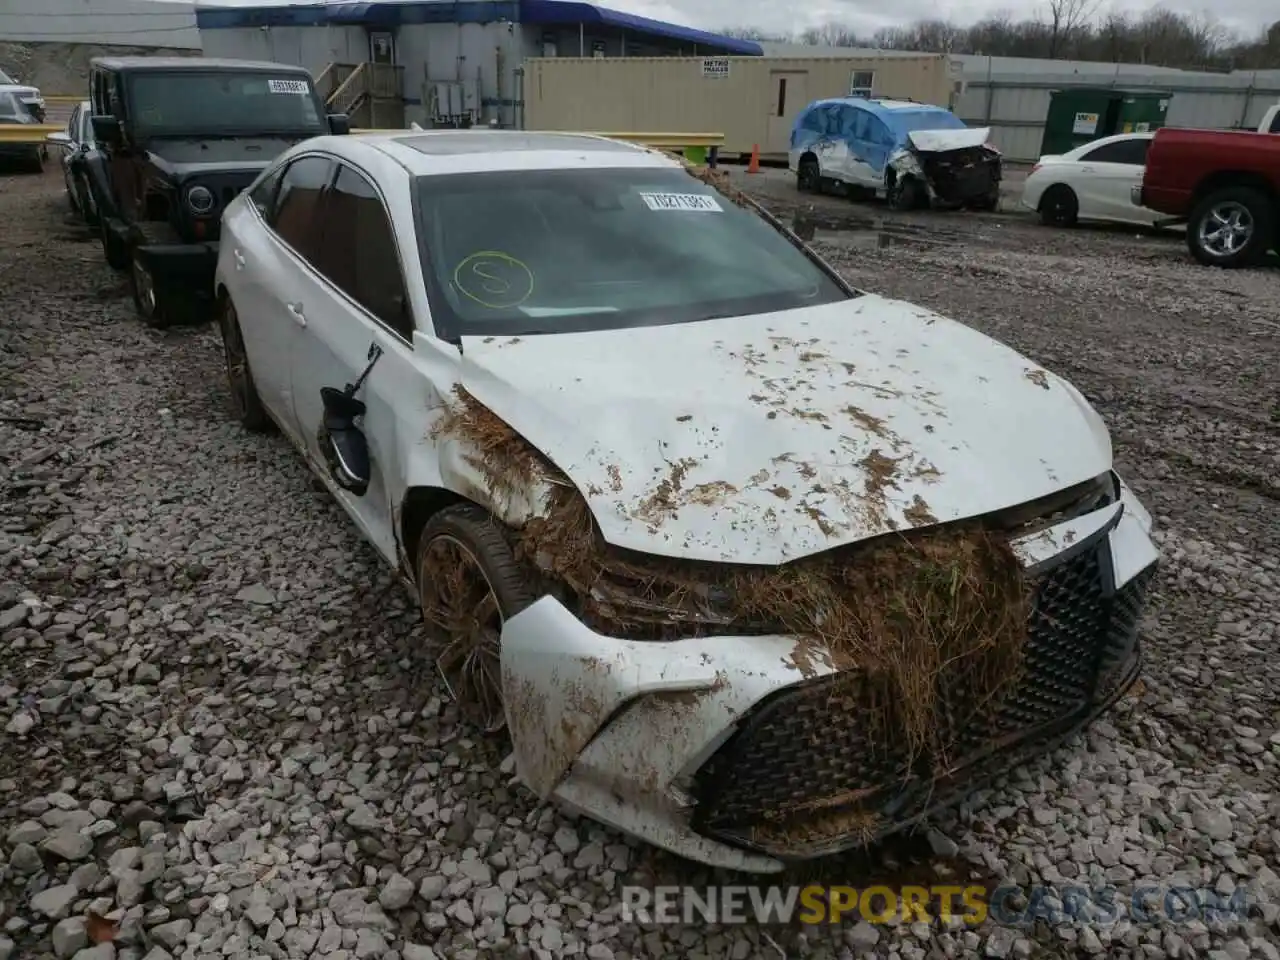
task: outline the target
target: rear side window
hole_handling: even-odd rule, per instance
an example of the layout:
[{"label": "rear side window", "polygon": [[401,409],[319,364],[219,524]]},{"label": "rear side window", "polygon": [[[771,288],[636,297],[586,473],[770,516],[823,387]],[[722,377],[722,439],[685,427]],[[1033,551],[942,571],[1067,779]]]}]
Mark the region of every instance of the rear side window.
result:
[{"label": "rear side window", "polygon": [[303,157],[290,164],[280,181],[268,221],[278,236],[301,256],[314,264],[320,246],[317,228],[321,225],[317,215],[324,189],[332,177],[333,165],[330,160],[320,157]]},{"label": "rear side window", "polygon": [[1280,133],[1280,111],[1277,111],[1275,115],[1272,118],[1268,131],[1272,133]]},{"label": "rear side window", "polygon": [[1147,152],[1151,141],[1147,139],[1132,139],[1106,144],[1084,154],[1081,158],[1082,162],[1114,163],[1141,166],[1145,165]]},{"label": "rear side window", "polygon": [[408,308],[404,282],[392,224],[379,194],[370,181],[357,171],[342,164],[324,211],[324,244],[316,266],[334,284],[407,342],[412,342],[413,322]]}]

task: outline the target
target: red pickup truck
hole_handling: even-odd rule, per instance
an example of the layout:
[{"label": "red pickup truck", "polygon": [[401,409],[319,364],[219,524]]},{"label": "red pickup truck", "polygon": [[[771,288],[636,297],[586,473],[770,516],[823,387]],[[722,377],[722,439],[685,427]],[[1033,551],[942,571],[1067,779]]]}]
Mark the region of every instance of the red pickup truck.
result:
[{"label": "red pickup truck", "polygon": [[1143,182],[1131,190],[1133,203],[1167,215],[1156,225],[1187,224],[1187,244],[1192,255],[1203,264],[1225,267],[1255,265],[1280,244],[1280,135],[1256,132],[1165,128],[1157,130],[1147,154]]}]

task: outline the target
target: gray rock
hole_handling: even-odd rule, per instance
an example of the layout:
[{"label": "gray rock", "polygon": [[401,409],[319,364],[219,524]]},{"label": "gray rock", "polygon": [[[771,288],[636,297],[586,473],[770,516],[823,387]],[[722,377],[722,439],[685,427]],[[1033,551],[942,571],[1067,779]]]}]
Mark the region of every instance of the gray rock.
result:
[{"label": "gray rock", "polygon": [[75,954],[73,960],[117,960],[117,952],[113,943],[107,942],[83,949]]},{"label": "gray rock", "polygon": [[16,947],[13,941],[7,936],[0,935],[0,960],[12,960]]},{"label": "gray rock", "polygon": [[51,938],[55,955],[59,958],[68,958],[88,945],[88,936],[85,919],[77,917],[60,920],[53,928]]},{"label": "gray rock", "polygon": [[402,960],[440,960],[439,956],[431,947],[412,943],[406,943],[401,951],[402,955]]},{"label": "gray rock", "polygon": [[29,843],[20,843],[13,848],[9,858],[9,866],[17,873],[27,875],[37,872],[43,868],[43,863],[36,848]]},{"label": "gray rock", "polygon": [[846,932],[845,938],[851,947],[857,950],[869,950],[873,948],[879,943],[881,936],[880,929],[864,920],[859,922]]},{"label": "gray rock", "polygon": [[67,861],[78,861],[86,859],[93,852],[93,843],[92,839],[76,830],[66,829],[60,829],[45,839],[42,844],[42,849],[51,855]]},{"label": "gray rock", "polygon": [[366,928],[358,931],[354,954],[357,960],[375,960],[384,956],[391,949],[381,931]]},{"label": "gray rock", "polygon": [[50,887],[34,895],[31,899],[31,907],[37,913],[51,920],[60,920],[67,916],[73,903],[79,898],[80,894],[74,885],[68,884],[62,884]]},{"label": "gray rock", "polygon": [[42,824],[33,820],[26,820],[11,829],[7,835],[7,842],[12,847],[21,844],[37,845],[47,837],[48,831]]},{"label": "gray rock", "polygon": [[395,873],[390,877],[380,893],[378,899],[380,904],[384,909],[393,911],[402,909],[410,903],[415,892],[415,887],[413,882],[401,874]]},{"label": "gray rock", "polygon": [[165,947],[175,951],[185,942],[186,938],[192,931],[193,925],[191,919],[181,918],[151,927],[151,935]]}]

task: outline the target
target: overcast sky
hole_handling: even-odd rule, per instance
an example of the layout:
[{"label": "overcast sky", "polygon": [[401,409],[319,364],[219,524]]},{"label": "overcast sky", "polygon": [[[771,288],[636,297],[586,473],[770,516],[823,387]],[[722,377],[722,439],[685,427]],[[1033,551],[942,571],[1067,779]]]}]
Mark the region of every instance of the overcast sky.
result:
[{"label": "overcast sky", "polygon": [[[846,24],[859,32],[870,34],[881,27],[899,25],[923,18],[938,16],[941,5],[934,0],[896,0],[891,4],[880,0],[807,0],[803,3],[772,0],[595,0],[598,5],[709,30],[731,26],[750,27],[785,33],[831,22]],[[1218,0],[1210,4],[1200,0],[1124,0],[1102,0],[1096,5],[1099,11],[1119,10],[1138,13],[1159,5],[1191,15],[1204,15],[1212,9],[1214,18],[1227,27],[1252,37],[1263,25],[1280,18],[1280,5],[1274,0]],[[1046,9],[1048,0],[1032,0],[1016,3],[1009,0],[956,0],[945,7],[945,17],[956,23],[969,23],[996,13],[1007,12],[1016,19],[1032,17]],[[264,5],[292,0],[201,0],[202,4]]]}]

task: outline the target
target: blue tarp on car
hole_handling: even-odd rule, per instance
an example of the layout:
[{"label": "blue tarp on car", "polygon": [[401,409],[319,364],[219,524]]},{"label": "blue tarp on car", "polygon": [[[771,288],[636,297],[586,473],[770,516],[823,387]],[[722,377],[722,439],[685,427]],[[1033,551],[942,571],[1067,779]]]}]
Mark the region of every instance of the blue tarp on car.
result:
[{"label": "blue tarp on car", "polygon": [[824,141],[839,140],[853,153],[861,158],[878,174],[882,174],[890,157],[909,146],[909,133],[928,130],[964,130],[967,126],[950,111],[938,106],[901,101],[875,100],[849,97],[818,100],[806,107],[796,119],[791,136],[792,150],[814,148]]}]

